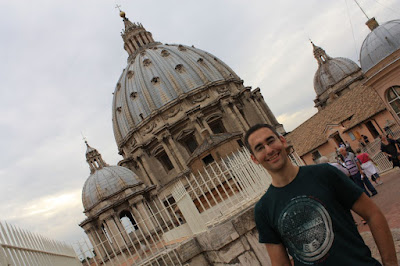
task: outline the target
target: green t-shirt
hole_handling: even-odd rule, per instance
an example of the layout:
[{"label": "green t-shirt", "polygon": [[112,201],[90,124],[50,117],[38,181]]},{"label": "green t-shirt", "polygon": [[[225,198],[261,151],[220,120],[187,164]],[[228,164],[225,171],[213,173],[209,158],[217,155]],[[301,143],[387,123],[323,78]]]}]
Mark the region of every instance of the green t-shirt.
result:
[{"label": "green t-shirt", "polygon": [[255,219],[259,235],[259,243],[283,243],[294,260],[296,265],[338,265],[342,266],[349,265],[355,266],[364,265],[380,265],[378,261],[371,257],[371,252],[365,244],[358,231],[350,211],[351,207],[364,191],[357,186],[345,175],[337,169],[327,164],[301,167],[295,179],[286,186],[279,188],[271,185],[255,207]]}]

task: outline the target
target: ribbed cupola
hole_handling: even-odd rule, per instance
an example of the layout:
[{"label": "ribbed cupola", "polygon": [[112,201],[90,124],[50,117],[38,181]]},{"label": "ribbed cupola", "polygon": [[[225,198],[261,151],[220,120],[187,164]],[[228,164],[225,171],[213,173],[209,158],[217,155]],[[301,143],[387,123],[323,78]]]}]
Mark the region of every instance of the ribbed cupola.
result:
[{"label": "ribbed cupola", "polygon": [[86,156],[86,160],[89,165],[90,169],[90,173],[92,174],[97,170],[101,169],[104,167],[109,166],[108,164],[104,162],[100,153],[95,149],[90,146],[87,141],[85,141],[86,147],[87,145]]},{"label": "ribbed cupola", "polygon": [[121,11],[120,15],[123,19],[124,24],[126,29],[121,33],[124,43],[124,49],[128,52],[129,56],[133,55],[142,48],[146,47],[150,44],[155,43],[151,33],[146,30],[141,23],[132,23],[126,16],[125,12]]},{"label": "ribbed cupola", "polygon": [[317,46],[311,41],[312,46],[313,44],[313,49],[314,57],[315,57],[317,61],[319,66],[325,63],[332,58],[326,54],[325,50],[318,46]]}]

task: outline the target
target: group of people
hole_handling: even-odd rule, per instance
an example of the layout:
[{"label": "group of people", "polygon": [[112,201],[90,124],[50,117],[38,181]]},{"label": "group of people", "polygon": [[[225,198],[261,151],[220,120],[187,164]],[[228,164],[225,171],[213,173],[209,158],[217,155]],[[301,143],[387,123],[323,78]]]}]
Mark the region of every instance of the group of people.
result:
[{"label": "group of people", "polygon": [[[255,220],[259,235],[259,243],[265,243],[272,265],[303,265],[382,265],[372,257],[369,249],[365,244],[357,229],[350,211],[351,210],[361,216],[368,223],[381,256],[383,265],[397,265],[396,251],[392,235],[386,219],[377,205],[368,197],[368,193],[364,187],[364,180],[369,179],[360,177],[366,170],[361,168],[362,164],[343,147],[342,151],[346,168],[352,180],[342,172],[328,164],[319,164],[299,167],[293,164],[289,158],[287,149],[288,145],[285,138],[279,135],[273,127],[267,124],[258,124],[251,127],[245,135],[245,143],[250,152],[253,162],[265,168],[271,176],[272,181],[266,192],[257,203],[255,207]],[[389,150],[384,151],[395,159]],[[367,156],[359,156],[365,161]]]}]

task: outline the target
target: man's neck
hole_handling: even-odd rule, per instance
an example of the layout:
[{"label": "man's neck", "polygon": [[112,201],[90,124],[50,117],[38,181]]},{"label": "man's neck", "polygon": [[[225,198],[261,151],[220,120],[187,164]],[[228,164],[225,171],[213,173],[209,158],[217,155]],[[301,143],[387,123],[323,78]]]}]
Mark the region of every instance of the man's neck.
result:
[{"label": "man's neck", "polygon": [[281,171],[274,172],[270,172],[270,173],[272,180],[272,185],[276,187],[283,187],[292,182],[295,178],[299,170],[299,166],[294,165],[290,162],[287,162],[287,166],[280,170]]}]

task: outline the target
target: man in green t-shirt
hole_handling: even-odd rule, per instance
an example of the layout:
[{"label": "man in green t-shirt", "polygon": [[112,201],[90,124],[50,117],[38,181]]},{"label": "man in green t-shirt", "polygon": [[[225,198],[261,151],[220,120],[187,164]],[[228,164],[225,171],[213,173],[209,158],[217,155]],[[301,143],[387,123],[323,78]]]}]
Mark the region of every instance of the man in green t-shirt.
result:
[{"label": "man in green t-shirt", "polygon": [[249,129],[245,137],[246,146],[250,150],[252,160],[266,169],[272,177],[272,182],[267,191],[256,205],[255,210],[255,218],[260,242],[265,244],[273,265],[291,265],[288,254],[292,255],[295,265],[381,265],[372,256],[369,249],[364,243],[355,225],[350,209],[367,221],[379,250],[384,265],[397,265],[397,261],[393,239],[386,220],[379,208],[349,178],[335,168],[327,164],[300,167],[293,165],[287,155],[287,143],[284,137],[278,135],[272,126],[265,124],[257,124]]}]

